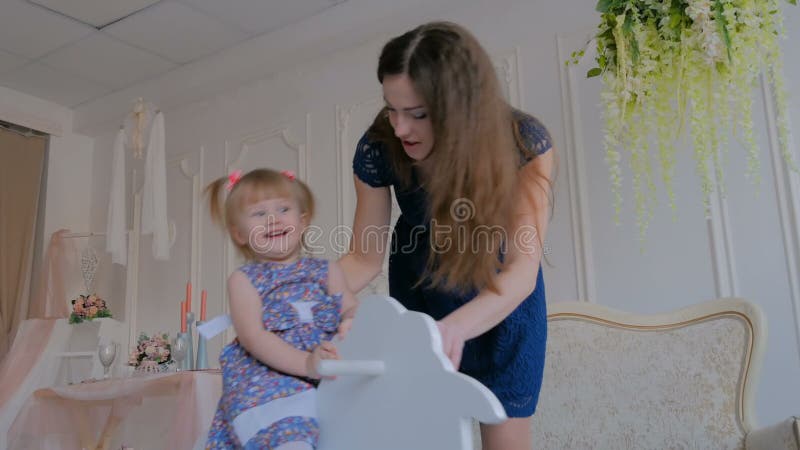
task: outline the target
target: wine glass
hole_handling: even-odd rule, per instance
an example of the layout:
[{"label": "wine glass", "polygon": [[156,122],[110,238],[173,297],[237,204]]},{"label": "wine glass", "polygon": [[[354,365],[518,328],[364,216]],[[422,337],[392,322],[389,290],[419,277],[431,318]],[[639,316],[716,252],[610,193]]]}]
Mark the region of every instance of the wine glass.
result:
[{"label": "wine glass", "polygon": [[171,352],[173,358],[176,362],[176,371],[180,371],[182,366],[182,362],[185,358],[188,352],[188,348],[187,335],[180,334],[172,339]]},{"label": "wine glass", "polygon": [[98,346],[98,356],[100,361],[104,368],[103,375],[103,379],[107,379],[110,378],[110,368],[115,358],[117,352],[117,348],[118,344],[113,341],[109,341],[102,343]]}]

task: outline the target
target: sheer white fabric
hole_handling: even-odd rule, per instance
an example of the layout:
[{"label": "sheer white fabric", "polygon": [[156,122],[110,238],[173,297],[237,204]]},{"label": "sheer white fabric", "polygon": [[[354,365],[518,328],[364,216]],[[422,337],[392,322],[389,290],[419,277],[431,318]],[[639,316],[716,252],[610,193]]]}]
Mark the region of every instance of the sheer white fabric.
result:
[{"label": "sheer white fabric", "polygon": [[153,257],[158,260],[168,260],[170,256],[169,231],[167,213],[166,171],[164,117],[159,111],[153,122],[145,162],[145,176],[142,197],[142,235],[153,234]]},{"label": "sheer white fabric", "polygon": [[111,254],[113,263],[126,265],[127,259],[127,233],[125,175],[125,146],[126,134],[124,130],[119,130],[114,142],[111,184],[109,198],[106,229],[106,251]]}]

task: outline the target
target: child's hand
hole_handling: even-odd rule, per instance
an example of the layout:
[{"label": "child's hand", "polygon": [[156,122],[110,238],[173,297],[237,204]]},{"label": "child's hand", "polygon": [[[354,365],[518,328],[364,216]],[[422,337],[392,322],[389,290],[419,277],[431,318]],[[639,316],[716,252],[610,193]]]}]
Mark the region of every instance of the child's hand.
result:
[{"label": "child's hand", "polygon": [[322,378],[317,371],[317,369],[319,362],[325,359],[339,359],[338,352],[335,346],[332,342],[324,341],[309,354],[306,360],[306,369],[309,378],[318,379]]},{"label": "child's hand", "polygon": [[336,336],[339,341],[343,340],[347,334],[350,330],[354,319],[352,318],[344,318],[339,325]]}]

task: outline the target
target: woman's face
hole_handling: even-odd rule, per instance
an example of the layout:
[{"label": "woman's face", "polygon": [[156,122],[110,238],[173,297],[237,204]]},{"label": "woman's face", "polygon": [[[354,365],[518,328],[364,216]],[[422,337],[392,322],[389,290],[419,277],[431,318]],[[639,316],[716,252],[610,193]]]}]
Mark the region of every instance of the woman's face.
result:
[{"label": "woman's face", "polygon": [[383,81],[383,93],[390,122],[397,138],[401,140],[404,150],[409,157],[417,161],[422,161],[429,155],[433,147],[434,141],[432,122],[428,114],[427,108],[422,99],[415,90],[409,78],[406,74],[384,76]]}]

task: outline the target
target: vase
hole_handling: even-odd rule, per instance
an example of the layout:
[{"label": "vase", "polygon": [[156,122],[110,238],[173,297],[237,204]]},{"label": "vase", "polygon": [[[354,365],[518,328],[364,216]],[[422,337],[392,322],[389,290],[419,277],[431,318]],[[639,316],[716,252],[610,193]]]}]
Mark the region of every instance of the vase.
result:
[{"label": "vase", "polygon": [[[207,354],[206,345],[207,341],[198,331],[195,368],[193,369],[197,370],[201,370],[208,369]],[[204,323],[203,321],[196,321],[197,328]]]},{"label": "vase", "polygon": [[159,363],[155,361],[141,361],[139,365],[133,371],[140,375],[148,374],[152,374],[168,372],[171,367],[171,363]]},{"label": "vase", "polygon": [[194,352],[193,343],[194,337],[193,335],[194,313],[190,311],[186,313],[187,332],[186,332],[188,340],[187,341],[187,354],[185,360],[184,358],[183,370],[194,370]]}]

